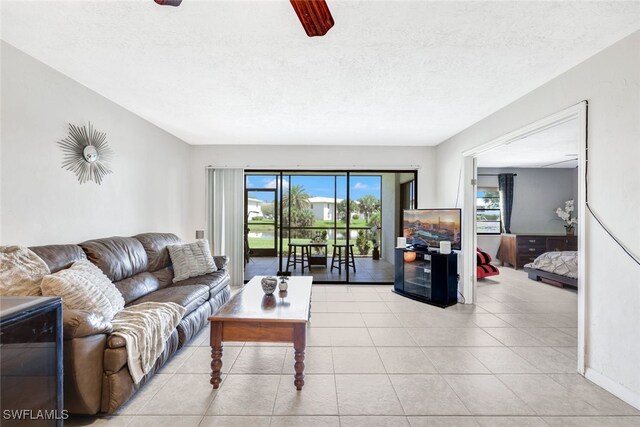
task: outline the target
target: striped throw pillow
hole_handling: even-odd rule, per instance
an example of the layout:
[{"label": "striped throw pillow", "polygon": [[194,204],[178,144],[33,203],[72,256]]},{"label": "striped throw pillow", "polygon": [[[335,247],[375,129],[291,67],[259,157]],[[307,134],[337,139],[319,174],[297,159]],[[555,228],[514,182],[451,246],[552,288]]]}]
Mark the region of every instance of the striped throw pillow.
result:
[{"label": "striped throw pillow", "polygon": [[173,266],[174,272],[173,282],[175,283],[186,279],[217,271],[217,268],[210,252],[208,240],[198,240],[193,243],[178,245],[169,245],[167,246]]},{"label": "striped throw pillow", "polygon": [[84,260],[76,262],[69,268],[44,277],[41,284],[42,294],[46,296],[61,296],[64,308],[69,309],[88,310],[103,316],[106,321],[111,321],[116,314],[124,308],[125,302],[120,292],[105,274],[96,266],[89,261]]}]

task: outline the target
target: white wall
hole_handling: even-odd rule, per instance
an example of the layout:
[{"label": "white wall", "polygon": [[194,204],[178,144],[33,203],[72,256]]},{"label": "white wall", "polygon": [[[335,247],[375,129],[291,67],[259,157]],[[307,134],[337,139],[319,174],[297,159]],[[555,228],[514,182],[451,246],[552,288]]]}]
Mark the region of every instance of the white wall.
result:
[{"label": "white wall", "polygon": [[365,168],[373,170],[394,168],[399,169],[411,169],[412,165],[418,167],[418,198],[420,207],[431,207],[435,202],[435,169],[434,165],[435,149],[431,147],[372,147],[350,146],[240,146],[221,145],[217,146],[193,146],[191,152],[190,170],[191,178],[190,194],[191,196],[189,230],[203,229],[205,225],[205,168],[209,165],[220,167],[243,167],[247,169],[308,169],[331,168],[356,171]]},{"label": "white wall", "polygon": [[[453,137],[437,147],[437,177],[437,202],[442,206],[451,205],[455,200],[462,151],[487,142],[586,99],[589,103],[588,135],[589,139],[589,203],[596,210],[607,225],[636,254],[640,253],[640,229],[637,225],[640,208],[640,169],[637,164],[640,157],[640,38],[639,31],[619,42]],[[587,302],[586,349],[587,374],[618,396],[640,408],[640,343],[638,338],[640,321],[640,288],[639,284],[640,269],[611,239],[590,216],[583,233],[586,244],[586,296]]]},{"label": "white wall", "polygon": [[394,264],[394,251],[396,240],[396,229],[398,204],[397,203],[397,192],[398,186],[395,173],[386,173],[382,175],[382,194],[381,207],[382,225],[381,246],[382,250],[381,254],[381,258],[393,264]]},{"label": "white wall", "polygon": [[[194,237],[190,231],[187,235],[186,219],[190,210],[188,197],[189,177],[187,173],[189,148],[187,144],[2,41],[1,47],[2,93],[1,141],[2,156],[0,165],[2,244],[37,245],[59,243],[75,243],[87,239],[152,231],[175,232],[188,241]],[[115,154],[111,167],[114,173],[107,176],[101,186],[91,182],[80,185],[74,174],[61,168],[63,154],[55,141],[66,137],[69,123],[83,125],[90,121],[98,131],[106,132],[108,141]]]},{"label": "white wall", "polygon": [[[511,225],[511,233],[526,233],[565,234],[564,223],[556,216],[555,209],[559,207],[564,207],[565,201],[573,198],[577,201],[577,169],[547,168],[478,168],[478,174],[516,173],[517,175],[514,179],[514,196]],[[500,240],[500,235],[478,235],[478,245],[495,259]],[[498,186],[497,176],[478,176],[478,186]]]}]

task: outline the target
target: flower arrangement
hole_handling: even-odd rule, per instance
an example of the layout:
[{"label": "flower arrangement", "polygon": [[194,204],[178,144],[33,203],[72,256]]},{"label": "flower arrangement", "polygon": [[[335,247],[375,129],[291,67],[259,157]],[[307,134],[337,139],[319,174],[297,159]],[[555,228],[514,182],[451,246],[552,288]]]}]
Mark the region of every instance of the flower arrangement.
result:
[{"label": "flower arrangement", "polygon": [[370,235],[372,243],[374,248],[378,248],[379,246],[378,239],[378,235],[379,227],[376,225],[372,225],[370,228]]},{"label": "flower arrangement", "polygon": [[559,218],[565,222],[564,226],[568,234],[573,232],[574,228],[577,223],[577,219],[571,214],[574,210],[574,200],[566,200],[564,209],[559,207],[555,211]]},{"label": "flower arrangement", "polygon": [[311,240],[311,243],[326,243],[328,234],[326,230],[321,231],[323,232],[317,231],[315,235]]},{"label": "flower arrangement", "polygon": [[[327,238],[328,234],[326,230],[321,231],[323,232],[317,231],[315,235],[315,236],[311,238],[310,243],[314,243],[323,244],[327,243]],[[314,252],[318,254],[322,254],[323,253],[323,249],[319,247],[315,246],[316,247],[313,247]]]}]

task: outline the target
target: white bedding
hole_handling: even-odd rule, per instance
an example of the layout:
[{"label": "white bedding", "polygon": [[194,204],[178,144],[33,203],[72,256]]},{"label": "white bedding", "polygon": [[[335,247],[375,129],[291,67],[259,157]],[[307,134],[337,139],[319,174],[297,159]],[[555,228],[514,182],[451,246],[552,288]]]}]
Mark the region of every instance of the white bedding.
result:
[{"label": "white bedding", "polygon": [[524,265],[527,267],[577,279],[578,269],[578,259],[576,251],[565,251],[561,252],[546,252],[539,256],[531,263]]}]

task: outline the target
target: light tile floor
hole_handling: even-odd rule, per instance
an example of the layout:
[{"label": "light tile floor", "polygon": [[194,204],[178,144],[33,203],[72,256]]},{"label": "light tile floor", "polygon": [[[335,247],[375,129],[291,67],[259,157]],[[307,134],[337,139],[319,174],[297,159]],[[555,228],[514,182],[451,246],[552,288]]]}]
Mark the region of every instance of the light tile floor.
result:
[{"label": "light tile floor", "polygon": [[67,425],[160,426],[305,426],[461,426],[640,426],[640,412],[576,374],[577,292],[531,281],[520,271],[502,267],[500,276],[479,284],[479,302],[475,305],[457,305],[443,310],[392,294],[390,286],[314,286],[311,323],[308,332],[305,387],[300,393],[293,387],[293,353],[290,346],[249,343],[225,343],[223,362],[224,379],[220,389],[214,392],[209,385],[209,353],[207,328],[184,348],[115,416],[100,418],[72,418]]}]

